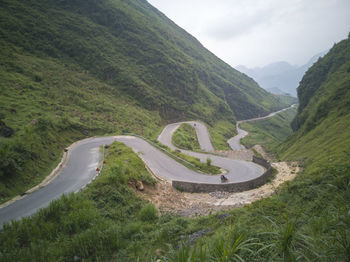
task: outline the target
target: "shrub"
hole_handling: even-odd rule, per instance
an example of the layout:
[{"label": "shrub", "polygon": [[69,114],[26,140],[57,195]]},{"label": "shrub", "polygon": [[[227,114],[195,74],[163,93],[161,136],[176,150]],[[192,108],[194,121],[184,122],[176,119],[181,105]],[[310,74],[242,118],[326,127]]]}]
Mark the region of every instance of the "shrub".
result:
[{"label": "shrub", "polygon": [[148,221],[153,221],[158,218],[157,211],[157,210],[153,204],[146,204],[141,210],[139,215],[141,220],[145,222]]},{"label": "shrub", "polygon": [[206,162],[207,166],[211,166],[211,164],[212,160],[209,158],[207,158]]}]

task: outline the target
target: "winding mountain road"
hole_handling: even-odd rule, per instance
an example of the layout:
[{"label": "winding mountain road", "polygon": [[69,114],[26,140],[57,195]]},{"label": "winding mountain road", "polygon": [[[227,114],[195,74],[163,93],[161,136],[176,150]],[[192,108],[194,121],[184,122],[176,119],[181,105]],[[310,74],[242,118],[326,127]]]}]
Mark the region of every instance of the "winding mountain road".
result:
[{"label": "winding mountain road", "polygon": [[[111,144],[115,139],[123,143],[133,149],[143,160],[153,173],[169,181],[176,180],[202,183],[219,184],[221,183],[218,176],[201,174],[188,169],[144,140],[140,138],[132,136],[111,136],[109,137],[90,138],[78,142],[74,144],[68,154],[68,160],[58,175],[51,183],[44,187],[7,206],[0,209],[0,229],[5,222],[34,214],[41,208],[48,206],[51,201],[56,199],[64,194],[72,192],[77,192],[91,182],[96,175],[96,169],[98,166],[100,156],[99,151],[100,146]],[[231,183],[247,181],[263,175],[265,168],[251,162],[230,159],[213,155],[182,150],[185,153],[200,158],[204,163],[209,156],[212,161],[212,164],[221,167],[227,171],[226,175]],[[211,143],[209,133],[204,124],[197,122],[191,121],[186,123],[188,123],[195,127],[199,142],[203,151],[212,151],[214,149]],[[172,135],[175,131],[183,122],[167,125],[157,139],[172,149],[176,149],[171,142]]]},{"label": "winding mountain road", "polygon": [[244,146],[240,144],[240,140],[249,134],[248,133],[248,132],[244,130],[239,128],[239,126],[241,123],[248,122],[252,122],[261,120],[269,118],[275,116],[275,115],[284,111],[292,108],[296,106],[296,104],[294,104],[289,107],[269,114],[269,115],[262,117],[254,118],[245,120],[241,120],[236,122],[236,127],[238,134],[227,141],[232,150],[238,150],[246,148]]}]

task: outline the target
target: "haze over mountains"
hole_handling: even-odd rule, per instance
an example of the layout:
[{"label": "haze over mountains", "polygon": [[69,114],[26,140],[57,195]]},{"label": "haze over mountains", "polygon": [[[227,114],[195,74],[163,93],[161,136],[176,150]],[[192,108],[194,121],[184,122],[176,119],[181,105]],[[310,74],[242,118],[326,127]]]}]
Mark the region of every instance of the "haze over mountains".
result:
[{"label": "haze over mountains", "polygon": [[305,64],[301,66],[292,65],[285,61],[274,62],[263,67],[248,68],[243,65],[236,66],[236,69],[242,72],[251,77],[263,88],[269,92],[275,94],[289,94],[297,98],[297,94],[296,90],[305,72],[321,57],[327,53],[327,51],[324,51],[315,55]]},{"label": "haze over mountains", "polygon": [[[197,40],[175,24],[144,0],[1,0],[0,15],[0,203],[4,202],[42,181],[57,165],[65,148],[77,140],[93,136],[120,135],[130,132],[154,140],[166,123],[177,120],[200,119],[208,126],[215,147],[226,146],[227,138],[234,135],[236,119],[250,118],[276,110],[296,101],[289,97],[272,95],[262,88],[252,79],[232,68],[203,47]],[[307,70],[298,88],[299,107],[297,115],[292,123],[295,133],[276,149],[276,161],[288,161],[294,175],[297,167],[303,169],[294,179],[282,185],[269,197],[244,206],[239,198],[234,209],[215,214],[190,218],[168,212],[160,212],[137,192],[137,182],[142,181],[152,192],[157,192],[154,180],[137,154],[122,144],[115,144],[105,149],[106,161],[102,173],[82,191],[61,198],[31,217],[6,225],[0,231],[0,261],[234,261],[348,261],[350,252],[350,131],[350,37],[333,46],[327,54]],[[278,71],[280,76],[300,70],[283,62],[268,67],[269,76]],[[171,196],[171,207],[175,206],[180,193],[171,188],[177,193]],[[219,195],[218,202],[225,200]]]}]

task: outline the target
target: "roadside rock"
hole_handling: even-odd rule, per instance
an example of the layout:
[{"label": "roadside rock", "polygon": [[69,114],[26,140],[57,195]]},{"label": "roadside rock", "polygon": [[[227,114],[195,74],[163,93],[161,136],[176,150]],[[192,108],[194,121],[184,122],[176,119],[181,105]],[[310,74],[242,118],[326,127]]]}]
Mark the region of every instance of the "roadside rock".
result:
[{"label": "roadside rock", "polygon": [[144,187],[142,181],[137,181],[136,183],[136,187],[139,191],[143,191],[144,189]]},{"label": "roadside rock", "polygon": [[211,229],[204,229],[199,231],[198,231],[194,233],[189,236],[185,236],[185,235],[180,236],[180,239],[186,239],[191,243],[189,244],[193,245],[196,239],[205,235],[208,233],[214,231]]},{"label": "roadside rock", "polygon": [[229,196],[230,194],[229,192],[217,191],[213,192],[210,192],[209,195],[213,197],[215,197],[219,199],[225,198]]}]

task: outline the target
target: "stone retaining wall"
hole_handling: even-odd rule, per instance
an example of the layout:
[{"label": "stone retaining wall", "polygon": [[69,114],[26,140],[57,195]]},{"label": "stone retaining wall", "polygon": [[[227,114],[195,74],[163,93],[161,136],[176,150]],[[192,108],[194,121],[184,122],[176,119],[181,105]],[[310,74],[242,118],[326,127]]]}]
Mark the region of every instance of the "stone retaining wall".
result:
[{"label": "stone retaining wall", "polygon": [[258,164],[266,168],[266,170],[260,177],[247,181],[236,183],[230,183],[212,184],[200,183],[181,181],[172,181],[172,186],[178,190],[186,192],[197,193],[201,192],[206,193],[217,191],[235,192],[239,192],[249,190],[260,186],[266,183],[267,180],[272,173],[272,169],[270,164],[267,160],[253,156],[253,162]]}]

